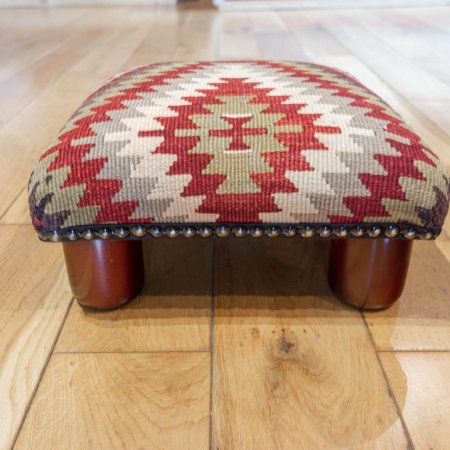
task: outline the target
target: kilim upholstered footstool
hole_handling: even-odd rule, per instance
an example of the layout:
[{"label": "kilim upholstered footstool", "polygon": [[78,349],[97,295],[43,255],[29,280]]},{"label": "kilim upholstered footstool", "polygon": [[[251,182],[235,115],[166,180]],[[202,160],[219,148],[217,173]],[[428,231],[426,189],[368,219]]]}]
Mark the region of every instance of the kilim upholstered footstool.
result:
[{"label": "kilim upholstered footstool", "polygon": [[439,233],[448,209],[449,179],[439,160],[382,100],[349,75],[327,67],[295,62],[251,61],[245,62],[204,62],[155,64],[138,68],[114,78],[87,99],[62,130],[57,140],[41,157],[29,182],[29,203],[33,223],[42,241],[63,242],[68,274],[75,297],[82,304],[100,308],[117,307],[137,295],[143,283],[142,238],[181,237],[249,237],[332,238],[329,271],[330,285],[340,298],[358,307],[379,308],[392,304],[401,294],[406,276],[413,239],[434,239]]}]

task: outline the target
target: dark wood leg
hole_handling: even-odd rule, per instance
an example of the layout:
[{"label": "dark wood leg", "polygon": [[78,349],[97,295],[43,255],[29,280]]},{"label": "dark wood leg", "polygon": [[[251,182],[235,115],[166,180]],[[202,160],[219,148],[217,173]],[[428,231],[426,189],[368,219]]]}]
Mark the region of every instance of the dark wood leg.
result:
[{"label": "dark wood leg", "polygon": [[371,309],[380,309],[392,305],[400,296],[404,288],[412,247],[412,241],[383,239],[344,239],[331,241],[329,268],[329,282],[330,286],[338,297],[345,302],[360,308]]},{"label": "dark wood leg", "polygon": [[91,241],[64,242],[63,246],[68,276],[74,296],[81,305],[102,309],[110,309],[118,307],[133,299],[139,292],[142,287],[144,279],[144,274],[142,248],[142,241],[93,240]]}]

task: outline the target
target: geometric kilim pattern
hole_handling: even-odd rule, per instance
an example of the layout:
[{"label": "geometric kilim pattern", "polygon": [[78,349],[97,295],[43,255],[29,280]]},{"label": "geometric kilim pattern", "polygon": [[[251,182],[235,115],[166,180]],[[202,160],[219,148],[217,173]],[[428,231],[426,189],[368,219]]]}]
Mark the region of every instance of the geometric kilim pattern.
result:
[{"label": "geometric kilim pattern", "polygon": [[289,234],[295,233],[346,236],[349,229],[356,237],[374,229],[371,236],[434,237],[439,233],[449,207],[449,180],[443,165],[387,104],[349,75],[327,67],[306,63],[269,61],[183,62],[155,64],[135,69],[113,79],[88,98],[69,120],[54,143],[42,155],[29,182],[29,204],[33,223],[42,239],[56,240],[77,238],[142,236],[147,233],[176,235],[186,226],[185,235],[191,235],[204,226],[203,235],[227,233],[227,228],[240,227],[235,234],[277,234],[277,227]]}]

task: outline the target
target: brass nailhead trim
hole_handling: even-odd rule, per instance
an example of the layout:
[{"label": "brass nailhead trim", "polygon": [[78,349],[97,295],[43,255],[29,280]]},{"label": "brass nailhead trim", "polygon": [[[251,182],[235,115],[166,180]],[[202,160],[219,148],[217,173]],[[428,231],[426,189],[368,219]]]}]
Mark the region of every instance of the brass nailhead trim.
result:
[{"label": "brass nailhead trim", "polygon": [[213,233],[213,231],[211,227],[203,227],[199,228],[198,232],[201,236],[206,238],[207,237],[211,236]]},{"label": "brass nailhead trim", "polygon": [[256,238],[266,235],[270,237],[276,237],[281,236],[292,237],[299,235],[304,238],[310,238],[317,234],[323,238],[335,237],[340,238],[354,237],[358,238],[367,236],[372,238],[383,237],[392,239],[397,238],[430,240],[435,238],[440,233],[429,230],[418,230],[413,227],[401,228],[395,225],[365,227],[361,226],[350,227],[346,226],[305,226],[287,225],[283,228],[276,226],[256,226],[249,228],[239,225],[232,227],[223,225],[215,227],[209,226],[186,226],[180,229],[174,226],[143,226],[137,225],[129,227],[122,226],[115,228],[103,228],[95,231],[88,228],[81,231],[70,229],[62,232],[57,230],[49,232],[37,230],[41,240],[55,242],[59,242],[63,240],[75,241],[80,239],[91,240],[97,237],[106,240],[113,237],[124,239],[131,235],[137,238],[142,238],[148,234],[155,238],[165,235],[173,238],[179,236],[191,237],[198,235],[206,238],[211,236],[226,237],[232,235],[236,237],[251,236]]},{"label": "brass nailhead trim", "polygon": [[165,234],[171,238],[174,238],[178,236],[179,234],[179,230],[175,227],[170,227],[165,230]]},{"label": "brass nailhead trim", "polygon": [[279,228],[277,227],[269,227],[266,231],[266,233],[269,237],[274,238],[272,237],[277,237],[279,236],[281,232]]},{"label": "brass nailhead trim", "polygon": [[399,231],[398,227],[394,226],[389,226],[385,229],[385,233],[386,237],[390,238],[394,238],[398,236]]},{"label": "brass nailhead trim", "polygon": [[151,227],[149,231],[150,235],[156,238],[161,236],[162,234],[162,229],[159,227],[153,226],[155,227]]},{"label": "brass nailhead trim", "polygon": [[296,235],[298,232],[297,228],[294,226],[290,226],[283,229],[283,234],[288,237],[292,237]]},{"label": "brass nailhead trim", "polygon": [[239,226],[234,228],[233,227],[232,233],[237,237],[242,237],[246,235],[247,233],[247,229],[243,227]]},{"label": "brass nailhead trim", "polygon": [[97,232],[97,236],[104,240],[112,238],[111,237],[112,233],[107,229],[102,229]]},{"label": "brass nailhead trim", "polygon": [[82,237],[86,240],[92,240],[95,236],[93,232],[89,229],[86,229],[81,233]]},{"label": "brass nailhead trim", "polygon": [[131,228],[131,232],[134,236],[139,237],[144,237],[147,232],[146,228],[145,228],[141,226],[135,226]]},{"label": "brass nailhead trim", "polygon": [[192,237],[196,234],[196,230],[192,227],[186,227],[181,230],[182,234],[186,237]]},{"label": "brass nailhead trim", "polygon": [[221,226],[217,228],[215,232],[220,237],[225,237],[229,236],[229,235],[231,231],[229,227],[223,226]]},{"label": "brass nailhead trim", "polygon": [[260,227],[254,227],[249,230],[250,235],[256,238],[260,237],[264,235],[264,229]]}]

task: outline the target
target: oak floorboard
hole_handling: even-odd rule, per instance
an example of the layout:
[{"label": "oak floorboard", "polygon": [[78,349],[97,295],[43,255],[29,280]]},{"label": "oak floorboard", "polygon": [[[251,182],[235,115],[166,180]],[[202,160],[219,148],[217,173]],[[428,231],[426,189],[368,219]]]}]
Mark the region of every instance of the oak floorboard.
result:
[{"label": "oak floorboard", "polygon": [[186,12],[186,21],[179,34],[176,38],[176,44],[174,54],[174,60],[181,61],[214,60],[217,53],[217,43],[218,37],[215,32],[216,20],[217,16],[214,10],[209,11],[203,11],[201,15],[194,11],[190,11]]},{"label": "oak floorboard", "polygon": [[282,60],[303,61],[307,59],[304,51],[301,45],[295,37],[295,36],[290,33],[261,33],[256,35],[259,51],[263,59],[271,59],[275,60],[280,59]]},{"label": "oak floorboard", "polygon": [[[20,73],[58,48],[64,41],[64,28],[69,24],[64,24],[58,27],[49,27],[45,30],[37,30],[33,29],[33,32],[25,35],[16,28],[10,29],[10,33],[14,38],[7,43],[0,41],[0,56],[2,63],[0,67],[0,83],[5,80]],[[72,19],[75,21],[77,16]]]},{"label": "oak floorboard", "polygon": [[376,27],[368,28],[364,21],[355,20],[349,13],[339,13],[337,23],[337,27],[332,29],[334,35],[352,51],[356,53],[367,65],[377,72],[384,72],[387,79],[394,89],[410,100],[440,100],[445,99],[450,100],[450,87],[422,68],[415,65],[409,58],[405,56],[390,43],[385,42],[376,31]]},{"label": "oak floorboard", "polygon": [[31,171],[39,156],[54,139],[58,131],[84,99],[119,70],[146,33],[145,29],[133,30],[130,25],[129,30],[107,32],[83,57],[72,66],[47,89],[41,91],[38,98],[27,106],[0,130],[0,144],[2,148],[0,155],[0,188],[2,192],[0,199],[0,216],[6,211],[13,201],[27,184]]},{"label": "oak floorboard", "polygon": [[288,31],[286,25],[277,12],[273,11],[253,11],[249,13],[248,12],[249,16],[251,29],[255,34],[259,33],[264,34],[284,33]]},{"label": "oak floorboard", "polygon": [[222,60],[247,59],[257,59],[261,57],[260,50],[256,37],[253,33],[246,30],[242,31],[236,32],[222,32],[218,38],[218,58]]},{"label": "oak floorboard", "polygon": [[25,185],[22,190],[17,197],[5,211],[3,215],[4,216],[0,216],[0,225],[4,224],[8,224],[12,225],[17,224],[31,224],[31,220],[29,211],[28,198],[28,190]]},{"label": "oak floorboard", "polygon": [[[450,118],[448,114],[449,102],[444,100],[439,101],[420,101],[414,102],[415,107],[420,110],[425,114],[438,126],[442,129],[445,133],[450,134]],[[450,72],[447,79],[450,80]],[[449,50],[450,48],[450,38],[449,40]]]},{"label": "oak floorboard", "polygon": [[393,391],[396,398],[405,399],[401,409],[403,417],[410,432],[413,443],[417,449],[447,449],[450,439],[450,353],[446,352],[411,352],[387,352],[380,355],[381,360]]},{"label": "oak floorboard", "polygon": [[406,448],[407,438],[390,395],[373,347],[360,313],[341,304],[331,295],[325,278],[327,242],[292,240],[280,238],[276,240],[218,240],[216,246],[216,296],[214,316],[213,373],[213,448],[293,448],[300,449],[323,448]]},{"label": "oak floorboard", "polygon": [[[333,66],[350,73],[386,101],[423,139],[426,144],[438,155],[445,166],[450,170],[450,154],[446,150],[450,145],[450,134],[441,128],[422,111],[413,105],[410,98],[406,97],[391,84],[392,74],[389,70],[389,66],[382,64],[377,64],[366,62],[371,55],[364,51],[364,41],[361,42],[361,47],[356,43],[349,44],[346,39],[342,37],[340,31],[333,28],[335,19],[313,13],[306,15],[294,11],[286,18],[292,31],[298,38],[311,62]],[[311,28],[316,36],[321,36],[313,39],[308,35]],[[383,53],[377,57],[382,58]]]},{"label": "oak floorboard", "polygon": [[31,226],[4,226],[0,226],[0,261],[2,261],[0,273],[0,448],[10,448],[48,360],[72,299],[66,279],[61,248],[57,245],[45,244],[39,241]]},{"label": "oak floorboard", "polygon": [[98,449],[150,448],[167,449],[205,449],[208,445],[209,423],[209,409],[210,355],[205,353],[139,354],[128,353],[124,354],[57,354],[53,356],[46,371],[16,444],[15,449]]},{"label": "oak floorboard", "polygon": [[182,12],[175,14],[171,11],[157,10],[154,14],[151,27],[147,29],[147,32],[137,47],[131,53],[124,64],[124,70],[128,70],[135,67],[149,64],[174,60],[177,44],[179,41],[179,35],[187,20],[187,12]]},{"label": "oak floorboard", "polygon": [[208,240],[198,239],[157,240],[144,243],[146,281],[142,292],[137,298],[124,307],[108,312],[98,312],[80,307],[78,303],[74,302],[55,348],[55,352],[168,351],[202,351],[209,350],[210,338],[212,263],[212,243]]},{"label": "oak floorboard", "polygon": [[450,310],[449,306],[450,290],[450,283],[448,274],[450,273],[450,263],[434,244],[429,242],[418,241],[414,243],[410,267],[404,292],[398,301],[391,307],[382,311],[366,312],[365,316],[371,333],[378,351],[395,350],[416,350],[423,351],[450,350]]},{"label": "oak floorboard", "polygon": [[68,38],[61,32],[60,40],[65,41],[53,51],[30,66],[23,69],[22,72],[16,73],[7,79],[0,82],[0,97],[2,100],[2,109],[0,115],[0,129],[37,98],[45,90],[54,85],[55,81],[65,72],[71,68],[79,59],[83,57],[93,42],[101,39],[106,34],[100,30],[94,30],[81,34],[76,34]]}]

